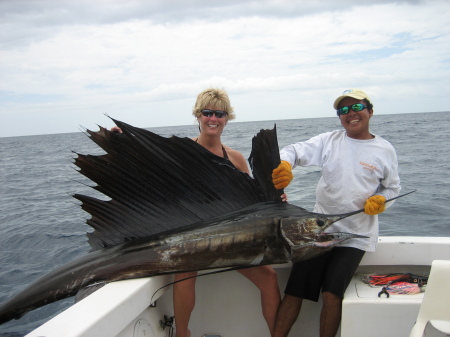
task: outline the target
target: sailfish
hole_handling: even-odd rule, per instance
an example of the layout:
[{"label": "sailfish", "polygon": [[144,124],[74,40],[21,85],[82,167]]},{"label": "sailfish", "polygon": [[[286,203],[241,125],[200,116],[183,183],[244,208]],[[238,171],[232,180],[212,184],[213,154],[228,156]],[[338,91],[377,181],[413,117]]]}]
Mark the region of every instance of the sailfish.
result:
[{"label": "sailfish", "polygon": [[81,208],[92,216],[86,222],[94,230],[86,234],[92,250],[87,254],[48,273],[0,305],[0,324],[19,318],[31,310],[73,295],[90,286],[128,279],[147,277],[162,274],[230,267],[241,268],[306,260],[322,254],[344,240],[361,236],[349,233],[325,233],[326,229],[334,222],[362,211],[336,215],[325,215],[310,212],[300,207],[281,201],[282,190],[276,190],[271,179],[272,170],[280,163],[276,129],[262,130],[252,139],[252,150],[249,159],[252,176],[237,169],[229,160],[215,155],[190,139],[173,136],[166,138],[149,131],[112,119],[123,132],[119,134],[102,127],[96,132],[86,130],[87,136],[106,152],[101,155],[87,155],[75,153],[74,163],[81,174],[95,182],[94,189],[108,197],[106,201],[80,194],[73,195],[81,202]]}]

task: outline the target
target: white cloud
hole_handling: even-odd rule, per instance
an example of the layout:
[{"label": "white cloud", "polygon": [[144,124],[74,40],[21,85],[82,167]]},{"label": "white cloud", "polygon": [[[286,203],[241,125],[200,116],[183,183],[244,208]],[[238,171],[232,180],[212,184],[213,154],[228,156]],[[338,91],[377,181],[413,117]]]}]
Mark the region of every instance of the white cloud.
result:
[{"label": "white cloud", "polygon": [[[203,1],[191,1],[188,6],[182,1],[7,1],[0,2],[0,45],[1,49],[0,118],[3,127],[0,136],[76,131],[79,124],[101,123],[104,113],[138,126],[182,125],[194,122],[190,112],[197,93],[209,86],[224,87],[229,93],[239,121],[311,117],[334,115],[330,109],[333,98],[347,87],[362,87],[372,95],[378,113],[387,113],[450,110],[449,61],[450,29],[447,22],[450,5],[449,1],[373,2],[319,2],[279,1],[251,2],[231,1],[219,4]],[[403,111],[392,109],[394,101],[402,101]]]}]

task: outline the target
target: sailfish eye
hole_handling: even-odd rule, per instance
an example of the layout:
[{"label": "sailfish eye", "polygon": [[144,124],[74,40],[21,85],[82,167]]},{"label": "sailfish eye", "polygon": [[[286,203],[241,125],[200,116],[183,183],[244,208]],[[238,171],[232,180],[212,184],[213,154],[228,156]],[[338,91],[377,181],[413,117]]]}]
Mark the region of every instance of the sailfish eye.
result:
[{"label": "sailfish eye", "polygon": [[319,227],[321,227],[325,225],[325,223],[322,219],[318,219],[316,222]]}]

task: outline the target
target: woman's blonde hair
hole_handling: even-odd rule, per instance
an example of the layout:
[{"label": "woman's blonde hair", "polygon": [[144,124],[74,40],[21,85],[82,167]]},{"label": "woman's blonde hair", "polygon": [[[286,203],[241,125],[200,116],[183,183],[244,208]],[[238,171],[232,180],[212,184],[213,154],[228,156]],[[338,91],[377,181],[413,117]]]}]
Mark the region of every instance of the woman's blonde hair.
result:
[{"label": "woman's blonde hair", "polygon": [[231,120],[235,119],[235,115],[231,106],[230,101],[228,95],[225,90],[221,89],[214,88],[210,88],[203,91],[198,95],[192,114],[197,118],[201,116],[201,110],[205,109],[208,107],[213,107],[214,109],[226,111],[227,113],[227,120]]}]

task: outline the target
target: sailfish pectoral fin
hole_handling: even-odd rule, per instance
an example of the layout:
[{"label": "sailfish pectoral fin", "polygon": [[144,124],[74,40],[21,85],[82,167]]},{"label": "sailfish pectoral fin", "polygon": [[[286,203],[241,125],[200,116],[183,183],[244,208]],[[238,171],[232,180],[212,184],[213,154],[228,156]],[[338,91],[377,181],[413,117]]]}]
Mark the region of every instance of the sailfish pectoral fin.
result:
[{"label": "sailfish pectoral fin", "polygon": [[329,251],[340,243],[346,240],[353,238],[366,238],[366,236],[348,233],[322,233],[316,237],[316,240],[312,241],[305,245],[299,245],[291,247],[291,262],[297,262],[307,260],[316,257],[325,253]]},{"label": "sailfish pectoral fin", "polygon": [[338,232],[336,233],[323,233],[319,236],[318,240],[314,242],[314,245],[318,247],[328,248],[332,248],[334,247],[340,243],[349,239],[356,238],[369,238],[366,236],[350,233],[346,233]]}]

